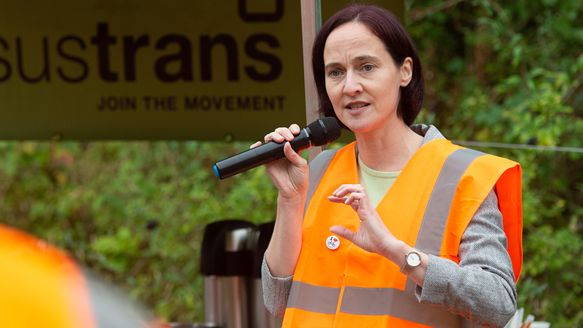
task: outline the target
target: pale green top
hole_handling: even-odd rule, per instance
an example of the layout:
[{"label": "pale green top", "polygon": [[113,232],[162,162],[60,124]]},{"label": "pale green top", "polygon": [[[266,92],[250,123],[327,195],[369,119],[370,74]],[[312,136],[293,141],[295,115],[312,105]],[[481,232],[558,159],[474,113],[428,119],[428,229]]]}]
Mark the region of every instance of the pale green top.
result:
[{"label": "pale green top", "polygon": [[358,156],[358,161],[359,171],[358,169],[359,182],[365,189],[368,196],[372,204],[376,207],[380,202],[391,186],[401,171],[393,172],[383,172],[374,170],[366,166],[362,161],[359,154]]}]

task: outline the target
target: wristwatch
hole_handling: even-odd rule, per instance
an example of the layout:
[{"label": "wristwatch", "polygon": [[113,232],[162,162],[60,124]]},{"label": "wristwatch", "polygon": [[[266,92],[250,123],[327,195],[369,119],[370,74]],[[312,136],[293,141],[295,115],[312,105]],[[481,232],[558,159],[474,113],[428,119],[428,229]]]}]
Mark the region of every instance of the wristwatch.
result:
[{"label": "wristwatch", "polygon": [[411,271],[411,270],[420,265],[421,261],[421,254],[416,250],[414,249],[405,255],[406,259],[406,265],[399,271],[402,273],[406,275],[408,275]]}]

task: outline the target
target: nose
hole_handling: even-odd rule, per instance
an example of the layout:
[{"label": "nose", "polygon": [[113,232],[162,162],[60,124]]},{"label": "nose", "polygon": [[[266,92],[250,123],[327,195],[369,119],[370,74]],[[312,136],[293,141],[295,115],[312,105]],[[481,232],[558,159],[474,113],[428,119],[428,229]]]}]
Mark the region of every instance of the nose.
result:
[{"label": "nose", "polygon": [[345,83],[343,90],[344,95],[352,96],[356,95],[358,93],[362,92],[362,86],[356,74],[350,71],[346,74]]}]

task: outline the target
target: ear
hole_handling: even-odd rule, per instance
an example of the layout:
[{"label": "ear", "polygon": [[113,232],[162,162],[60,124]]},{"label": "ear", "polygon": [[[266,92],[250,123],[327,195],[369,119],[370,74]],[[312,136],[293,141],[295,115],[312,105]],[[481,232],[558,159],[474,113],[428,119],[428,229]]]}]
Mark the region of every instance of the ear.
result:
[{"label": "ear", "polygon": [[407,57],[404,61],[400,68],[401,78],[401,84],[400,82],[401,87],[406,87],[410,82],[412,78],[413,72],[413,62],[411,58]]}]

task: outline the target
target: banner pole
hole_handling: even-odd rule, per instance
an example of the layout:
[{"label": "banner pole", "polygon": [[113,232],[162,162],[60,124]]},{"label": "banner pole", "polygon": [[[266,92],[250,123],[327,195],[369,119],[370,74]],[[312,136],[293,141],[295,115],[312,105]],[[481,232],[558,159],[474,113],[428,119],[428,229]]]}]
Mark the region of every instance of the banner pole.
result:
[{"label": "banner pole", "polygon": [[[320,0],[301,0],[302,39],[303,51],[304,84],[305,96],[306,120],[306,125],[319,118],[318,107],[319,109],[318,97],[311,66],[311,53],[317,30],[321,25],[321,7]],[[308,156],[310,162],[321,152],[321,147],[312,147],[308,149]]]}]

